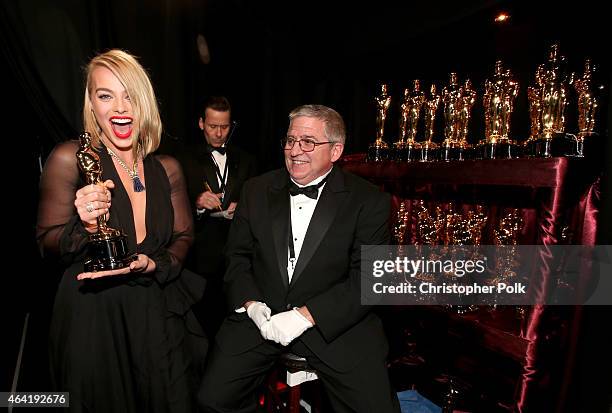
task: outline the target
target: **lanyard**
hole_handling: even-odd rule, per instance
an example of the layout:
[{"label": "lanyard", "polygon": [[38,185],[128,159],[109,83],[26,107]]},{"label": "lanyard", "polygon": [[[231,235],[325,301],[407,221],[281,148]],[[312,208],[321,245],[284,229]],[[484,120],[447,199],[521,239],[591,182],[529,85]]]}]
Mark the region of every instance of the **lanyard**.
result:
[{"label": "lanyard", "polygon": [[211,156],[213,161],[215,165],[215,172],[220,182],[220,189],[221,197],[220,201],[223,202],[224,194],[226,187],[226,179],[228,171],[228,168],[229,164],[227,154],[226,157],[224,170],[222,175],[220,172],[219,164],[218,164],[215,158],[211,152]]},{"label": "lanyard", "polygon": [[291,211],[289,211],[288,233],[288,237],[289,257],[289,264],[291,265],[291,269],[294,270],[297,259],[295,254],[295,250],[293,238],[292,228]]},{"label": "lanyard", "polygon": [[[295,252],[294,239],[293,240],[292,225],[291,215],[292,207],[292,202],[290,198],[290,207],[288,223],[288,237],[289,259],[289,264],[291,265],[291,269],[294,270],[296,265],[297,259]],[[320,187],[326,183],[328,175],[316,185],[318,192]],[[311,217],[312,220],[312,214]]]}]

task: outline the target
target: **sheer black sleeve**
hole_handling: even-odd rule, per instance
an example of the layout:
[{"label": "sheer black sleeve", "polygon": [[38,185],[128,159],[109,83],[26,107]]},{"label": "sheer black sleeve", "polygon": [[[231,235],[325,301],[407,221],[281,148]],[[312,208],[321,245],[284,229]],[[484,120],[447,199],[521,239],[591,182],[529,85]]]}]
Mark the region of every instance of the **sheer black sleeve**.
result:
[{"label": "sheer black sleeve", "polygon": [[172,240],[166,249],[162,249],[151,257],[156,263],[157,268],[155,276],[158,282],[162,284],[166,283],[176,278],[180,273],[184,261],[194,238],[192,214],[187,193],[185,179],[179,163],[172,157],[160,155],[156,158],[163,166],[169,179],[171,191],[171,198],[174,214],[174,219]]},{"label": "sheer black sleeve", "polygon": [[36,232],[38,245],[42,255],[55,255],[60,257],[68,264],[83,259],[88,235],[74,207],[75,193],[83,183],[79,177],[79,172],[76,160],[76,152],[79,146],[75,140],[57,145],[48,157],[43,170],[40,183],[40,196]]}]

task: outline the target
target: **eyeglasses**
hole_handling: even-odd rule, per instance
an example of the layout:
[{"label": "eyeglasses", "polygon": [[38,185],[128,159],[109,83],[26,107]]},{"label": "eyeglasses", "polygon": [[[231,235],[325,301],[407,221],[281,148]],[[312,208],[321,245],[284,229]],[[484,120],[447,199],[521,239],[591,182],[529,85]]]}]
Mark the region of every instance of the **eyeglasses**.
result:
[{"label": "eyeglasses", "polygon": [[323,142],[317,142],[316,140],[309,138],[296,139],[296,138],[289,136],[281,140],[281,145],[284,150],[291,150],[297,142],[300,148],[304,152],[310,152],[314,151],[317,146],[327,144],[335,144],[336,142],[329,141]]}]

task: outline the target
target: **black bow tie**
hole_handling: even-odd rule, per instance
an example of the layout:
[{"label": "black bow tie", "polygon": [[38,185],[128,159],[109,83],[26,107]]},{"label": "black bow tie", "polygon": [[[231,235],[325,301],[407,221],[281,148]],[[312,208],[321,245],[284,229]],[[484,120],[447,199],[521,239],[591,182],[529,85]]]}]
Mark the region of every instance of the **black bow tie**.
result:
[{"label": "black bow tie", "polygon": [[291,196],[295,196],[301,194],[302,194],[312,199],[318,199],[318,191],[321,186],[327,181],[327,175],[322,181],[315,185],[311,185],[303,187],[299,187],[291,180],[289,187],[289,192]]},{"label": "black bow tie", "polygon": [[208,144],[206,149],[208,153],[211,153],[215,151],[219,152],[222,156],[223,155],[226,153],[227,148],[225,147],[214,147]]}]

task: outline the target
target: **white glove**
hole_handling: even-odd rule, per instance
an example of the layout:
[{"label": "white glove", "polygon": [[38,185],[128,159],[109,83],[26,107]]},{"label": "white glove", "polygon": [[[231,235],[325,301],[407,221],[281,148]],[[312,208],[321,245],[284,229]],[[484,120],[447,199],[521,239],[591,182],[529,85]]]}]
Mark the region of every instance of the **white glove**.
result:
[{"label": "white glove", "polygon": [[267,323],[270,319],[271,315],[271,310],[266,304],[261,302],[255,301],[250,304],[246,310],[247,314],[256,325],[261,330],[262,326]]},{"label": "white glove", "polygon": [[276,342],[284,346],[286,346],[292,341],[314,325],[296,309],[291,310],[279,313],[271,317],[269,322],[265,323],[260,329],[263,337]]}]

